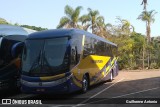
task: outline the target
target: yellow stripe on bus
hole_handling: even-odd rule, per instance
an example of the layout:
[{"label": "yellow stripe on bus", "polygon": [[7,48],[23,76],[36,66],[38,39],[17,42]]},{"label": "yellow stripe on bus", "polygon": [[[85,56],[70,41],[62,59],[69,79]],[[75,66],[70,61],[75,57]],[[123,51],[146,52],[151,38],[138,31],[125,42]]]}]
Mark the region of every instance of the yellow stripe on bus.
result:
[{"label": "yellow stripe on bus", "polygon": [[50,80],[57,79],[65,77],[65,73],[61,74],[53,76],[40,77],[40,80],[45,81]]},{"label": "yellow stripe on bus", "polygon": [[74,77],[72,77],[74,84],[79,87],[82,88],[82,84],[77,81]]}]

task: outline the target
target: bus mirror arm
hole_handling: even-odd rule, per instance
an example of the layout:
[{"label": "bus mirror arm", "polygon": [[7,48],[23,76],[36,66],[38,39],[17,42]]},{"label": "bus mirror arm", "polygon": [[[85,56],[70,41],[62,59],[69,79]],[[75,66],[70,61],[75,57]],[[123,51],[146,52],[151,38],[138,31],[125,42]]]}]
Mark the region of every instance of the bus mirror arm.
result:
[{"label": "bus mirror arm", "polygon": [[23,42],[19,42],[17,43],[12,46],[11,53],[13,58],[17,58],[18,56],[22,54],[23,46],[24,48],[24,43]]},{"label": "bus mirror arm", "polygon": [[87,57],[87,54],[85,52],[83,55],[83,58]]},{"label": "bus mirror arm", "polygon": [[78,57],[77,46],[75,46],[76,55],[75,53],[76,64],[77,62],[78,64]]}]

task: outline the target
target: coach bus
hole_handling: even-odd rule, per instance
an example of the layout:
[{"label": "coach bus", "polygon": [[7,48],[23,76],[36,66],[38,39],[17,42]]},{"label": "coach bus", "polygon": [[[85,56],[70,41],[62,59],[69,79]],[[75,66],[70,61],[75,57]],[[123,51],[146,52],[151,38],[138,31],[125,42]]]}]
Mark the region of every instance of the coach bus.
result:
[{"label": "coach bus", "polygon": [[4,90],[12,88],[17,88],[17,83],[19,76],[20,60],[18,56],[14,56],[16,55],[15,54],[19,55],[22,51],[23,49],[23,45],[24,41],[27,37],[27,35],[34,32],[34,31],[29,29],[16,26],[10,25],[0,24],[0,89],[1,91]]},{"label": "coach bus", "polygon": [[117,52],[117,45],[107,40],[95,35],[85,31],[77,29],[56,29],[54,30],[50,30],[33,33],[29,35],[29,37],[25,40],[25,44],[24,49],[22,55],[22,67],[21,84],[21,88],[22,92],[27,93],[37,94],[48,93],[69,93],[77,90],[81,90],[82,92],[86,92],[90,86],[98,83],[102,81],[110,80],[111,81],[114,77],[118,75],[118,71],[117,58],[116,54]]}]

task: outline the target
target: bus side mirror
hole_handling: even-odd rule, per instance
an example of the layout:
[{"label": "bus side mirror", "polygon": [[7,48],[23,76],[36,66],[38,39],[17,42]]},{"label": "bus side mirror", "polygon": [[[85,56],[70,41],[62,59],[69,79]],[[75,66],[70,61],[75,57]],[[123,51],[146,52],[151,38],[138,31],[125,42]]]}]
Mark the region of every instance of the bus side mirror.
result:
[{"label": "bus side mirror", "polygon": [[17,42],[19,43],[15,43],[12,47],[11,51],[12,55],[13,58],[17,58],[18,56],[22,54],[23,46],[24,48],[24,43],[22,42]]},{"label": "bus side mirror", "polygon": [[72,58],[71,56],[72,60],[71,58],[72,62],[72,63],[77,64],[79,60],[78,56],[77,47],[75,45],[75,47],[71,49],[71,54]]},{"label": "bus side mirror", "polygon": [[88,55],[85,51],[83,54],[83,58],[87,57]]}]

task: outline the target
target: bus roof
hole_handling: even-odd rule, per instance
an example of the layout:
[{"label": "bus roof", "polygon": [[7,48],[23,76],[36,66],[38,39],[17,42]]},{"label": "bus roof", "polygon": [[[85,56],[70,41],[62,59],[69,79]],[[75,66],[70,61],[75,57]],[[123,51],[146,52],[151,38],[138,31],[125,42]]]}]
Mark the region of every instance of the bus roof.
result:
[{"label": "bus roof", "polygon": [[94,38],[102,41],[112,45],[117,46],[117,45],[111,42],[110,41],[96,35],[83,30],[73,28],[71,29],[54,29],[42,31],[33,33],[29,35],[27,39],[41,39],[50,38],[57,37],[61,37],[77,34],[79,34]]},{"label": "bus roof", "polygon": [[30,29],[17,26],[4,24],[0,24],[0,36],[5,38],[8,39],[17,40],[24,41],[27,37],[28,35],[34,32],[35,32],[37,31],[33,30]]}]

